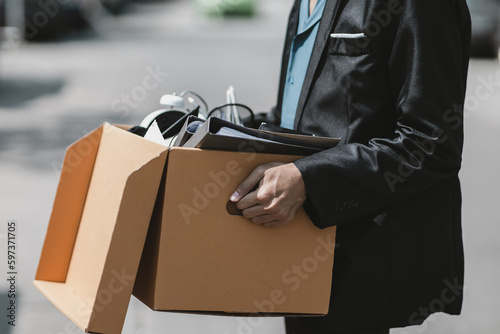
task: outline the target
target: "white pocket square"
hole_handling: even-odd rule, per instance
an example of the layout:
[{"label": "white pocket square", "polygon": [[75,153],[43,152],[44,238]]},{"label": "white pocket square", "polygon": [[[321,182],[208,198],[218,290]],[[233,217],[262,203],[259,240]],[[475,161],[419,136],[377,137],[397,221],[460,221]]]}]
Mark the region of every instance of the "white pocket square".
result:
[{"label": "white pocket square", "polygon": [[350,39],[363,38],[367,36],[363,33],[334,33],[330,34],[331,39],[332,38],[345,38]]}]

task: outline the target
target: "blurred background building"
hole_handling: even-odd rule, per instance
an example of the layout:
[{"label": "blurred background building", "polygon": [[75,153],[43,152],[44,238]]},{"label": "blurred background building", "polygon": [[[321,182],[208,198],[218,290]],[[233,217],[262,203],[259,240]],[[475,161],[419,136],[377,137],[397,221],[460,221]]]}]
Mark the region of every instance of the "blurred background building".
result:
[{"label": "blurred background building", "polygon": [[[113,15],[119,15],[128,9],[132,2],[149,2],[141,0],[1,0],[0,5],[0,26],[6,27],[11,30],[13,29],[26,40],[45,40],[57,38],[74,30],[85,29],[100,19],[102,12],[105,11]],[[196,0],[196,5],[200,11],[210,16],[252,16],[255,12],[255,0]]]},{"label": "blurred background building", "polygon": [[[60,312],[41,296],[32,284],[56,189],[64,151],[68,145],[104,122],[136,124],[150,112],[159,108],[159,100],[163,94],[192,90],[204,97],[211,107],[224,103],[226,89],[231,85],[235,86],[238,101],[247,104],[257,111],[268,110],[275,104],[284,35],[288,16],[293,0],[0,0],[0,330],[0,334],[43,333],[80,333]],[[463,314],[458,317],[434,315],[420,327],[394,330],[394,334],[436,333],[445,334],[498,334],[500,330],[500,266],[499,253],[500,215],[497,208],[500,200],[500,157],[497,145],[500,126],[500,66],[498,61],[500,2],[496,0],[469,0],[473,26],[473,45],[465,110],[466,137],[462,173],[464,208],[464,237],[466,256],[466,284]],[[240,319],[152,312],[133,297],[123,333],[128,334],[162,333],[279,334],[284,333],[281,319],[265,319],[259,326],[247,327]],[[11,219],[18,223],[19,280],[17,285],[19,309],[16,327],[7,326],[4,315],[6,297],[6,225]],[[144,79],[152,80],[145,86]]]}]

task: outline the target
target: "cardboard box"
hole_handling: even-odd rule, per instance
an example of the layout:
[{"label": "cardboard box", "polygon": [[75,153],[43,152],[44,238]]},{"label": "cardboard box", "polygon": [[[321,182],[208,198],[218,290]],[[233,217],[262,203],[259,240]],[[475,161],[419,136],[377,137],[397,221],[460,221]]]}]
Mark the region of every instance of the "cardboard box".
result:
[{"label": "cardboard box", "polygon": [[248,314],[326,314],[328,310],[335,235],[335,228],[320,230],[314,227],[302,209],[291,223],[270,229],[255,225],[243,217],[228,214],[227,204],[230,194],[255,166],[272,161],[292,161],[298,158],[294,156],[216,151],[180,148],[167,149],[109,124],[105,124],[68,148],[48,230],[34,284],[57,307],[84,331],[98,333],[121,333],[131,293],[155,310],[213,313]]},{"label": "cardboard box", "polygon": [[246,153],[178,148],[174,148],[169,152],[165,178],[163,181],[142,258],[134,289],[134,295],[154,310],[173,311],[223,312],[233,314],[253,314],[260,313],[325,315],[328,311],[335,236],[335,228],[320,230],[315,227],[302,209],[291,222],[276,228],[266,228],[252,223],[246,218],[229,214],[226,209],[229,197],[239,184],[256,166],[274,161],[291,162],[300,157],[285,155]]},{"label": "cardboard box", "polygon": [[47,298],[81,329],[87,332],[106,333],[120,333],[124,322],[138,266],[167,153],[165,147],[147,141],[140,137],[105,123],[98,129],[76,142],[67,149],[59,184],[34,284]]}]

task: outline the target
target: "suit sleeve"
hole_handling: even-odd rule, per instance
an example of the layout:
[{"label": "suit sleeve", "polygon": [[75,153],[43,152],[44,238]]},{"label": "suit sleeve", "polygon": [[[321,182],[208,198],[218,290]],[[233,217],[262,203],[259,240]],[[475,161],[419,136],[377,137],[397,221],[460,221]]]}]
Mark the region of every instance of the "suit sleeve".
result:
[{"label": "suit sleeve", "polygon": [[315,225],[321,228],[342,224],[379,212],[389,206],[447,178],[456,177],[460,169],[463,141],[463,109],[468,61],[468,52],[470,33],[470,18],[465,2],[450,0],[404,0],[404,10],[390,28],[393,37],[388,45],[392,48],[388,62],[390,89],[395,102],[394,111],[397,115],[396,131],[392,138],[373,138],[366,144],[350,143],[318,153],[295,162],[303,177],[308,195],[304,207]]}]

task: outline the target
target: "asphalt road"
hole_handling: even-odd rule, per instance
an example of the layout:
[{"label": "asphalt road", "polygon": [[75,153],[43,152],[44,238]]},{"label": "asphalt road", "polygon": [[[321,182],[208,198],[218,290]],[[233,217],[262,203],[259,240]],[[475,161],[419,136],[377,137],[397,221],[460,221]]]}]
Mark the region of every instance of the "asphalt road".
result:
[{"label": "asphalt road", "polygon": [[[255,110],[267,110],[275,103],[283,37],[291,0],[259,1],[259,15],[253,19],[207,19],[197,14],[190,2],[181,0],[135,5],[125,15],[96,22],[93,31],[72,35],[55,42],[21,44],[4,42],[0,54],[0,245],[0,328],[1,334],[40,333],[81,333],[32,286],[58,180],[58,174],[65,147],[106,120],[115,123],[135,124],[150,112],[159,108],[158,100],[163,94],[190,89],[204,96],[211,106],[225,103],[225,91],[229,85],[235,86],[239,102],[250,104]],[[498,145],[500,135],[500,66],[497,61],[473,59],[470,68],[466,120],[466,139],[461,176],[463,187],[464,238],[466,254],[466,282],[463,315],[456,317],[437,314],[420,327],[392,330],[393,334],[419,333],[462,334],[468,333],[496,334],[500,332],[500,242],[500,216],[498,212],[500,197],[500,158]],[[284,333],[281,318],[267,319],[257,326],[244,327],[240,318],[229,318],[153,312],[137,300],[132,298],[124,330],[126,334],[165,333],[188,334],[198,333],[215,334],[237,333],[274,334]],[[18,310],[15,328],[6,324],[7,258],[6,252],[7,224],[14,220],[17,226],[18,266]],[[147,75],[154,78],[154,89],[140,90]]]}]

